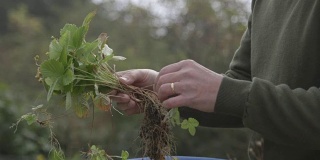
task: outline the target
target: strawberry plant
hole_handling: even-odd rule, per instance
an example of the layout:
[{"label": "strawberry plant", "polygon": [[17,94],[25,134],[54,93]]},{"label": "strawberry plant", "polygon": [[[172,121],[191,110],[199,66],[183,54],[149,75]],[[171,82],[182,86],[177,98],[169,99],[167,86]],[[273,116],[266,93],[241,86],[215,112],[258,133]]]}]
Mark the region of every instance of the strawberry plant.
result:
[{"label": "strawberry plant", "polygon": [[[116,108],[112,106],[109,96],[111,91],[115,90],[129,95],[140,107],[144,111],[144,116],[140,130],[139,136],[141,139],[142,149],[143,155],[157,160],[164,159],[164,155],[171,156],[174,147],[174,144],[172,140],[171,125],[177,124],[186,129],[194,136],[195,128],[198,124],[193,118],[180,123],[180,116],[177,109],[169,111],[163,108],[155,93],[149,90],[125,84],[120,81],[114,68],[109,65],[109,61],[121,61],[126,59],[124,57],[114,55],[113,51],[107,44],[108,37],[106,33],[101,33],[97,39],[91,42],[87,42],[85,38],[88,31],[90,23],[96,12],[91,12],[85,18],[82,25],[79,27],[73,24],[66,24],[60,31],[60,37],[52,39],[45,60],[40,62],[39,55],[35,57],[36,63],[38,67],[36,78],[43,84],[47,92],[47,102],[55,95],[64,96],[65,110],[73,110],[76,115],[80,118],[84,118],[89,115],[90,107],[96,107],[103,111],[109,111]],[[48,128],[50,132],[50,140],[52,148],[50,155],[51,159],[65,159],[64,155],[59,143],[52,130],[52,116],[44,105],[39,105],[31,109],[33,111],[24,115],[13,126],[17,127],[20,121],[24,120],[30,125],[35,123]],[[93,144],[86,154],[90,159],[99,160],[117,158],[127,159],[129,154],[124,150],[120,156],[109,156],[105,151],[100,149]]]}]

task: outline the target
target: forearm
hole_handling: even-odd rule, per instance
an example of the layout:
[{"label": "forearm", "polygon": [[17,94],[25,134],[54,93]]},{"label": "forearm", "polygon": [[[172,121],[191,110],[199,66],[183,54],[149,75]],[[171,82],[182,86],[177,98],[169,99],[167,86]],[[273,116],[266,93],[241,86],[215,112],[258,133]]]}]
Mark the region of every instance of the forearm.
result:
[{"label": "forearm", "polygon": [[291,89],[286,85],[275,85],[267,81],[256,78],[254,78],[252,82],[245,82],[228,78],[225,78],[218,96],[215,112],[218,113],[230,114],[240,118],[243,117],[244,126],[249,128],[259,133],[270,140],[290,146],[304,146],[305,148],[316,149],[320,149],[320,115],[319,117],[320,109],[320,92],[319,88],[311,87],[307,90],[301,89]]}]

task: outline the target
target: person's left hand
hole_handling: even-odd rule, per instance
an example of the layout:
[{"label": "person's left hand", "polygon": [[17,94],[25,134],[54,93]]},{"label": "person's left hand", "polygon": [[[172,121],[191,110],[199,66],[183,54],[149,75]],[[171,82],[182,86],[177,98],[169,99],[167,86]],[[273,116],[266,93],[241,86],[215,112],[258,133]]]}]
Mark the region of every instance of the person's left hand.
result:
[{"label": "person's left hand", "polygon": [[165,108],[171,108],[185,106],[206,112],[213,112],[217,96],[223,77],[221,74],[218,74],[208,69],[192,60],[185,60],[169,65],[161,69],[155,82],[156,85],[154,89],[158,94],[159,98],[163,104]]}]

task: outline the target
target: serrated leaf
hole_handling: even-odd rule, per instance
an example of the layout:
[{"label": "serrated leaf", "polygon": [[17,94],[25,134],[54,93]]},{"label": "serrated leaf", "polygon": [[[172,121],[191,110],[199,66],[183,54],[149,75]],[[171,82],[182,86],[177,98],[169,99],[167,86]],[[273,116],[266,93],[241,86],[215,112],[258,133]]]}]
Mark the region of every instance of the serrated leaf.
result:
[{"label": "serrated leaf", "polygon": [[185,118],[181,124],[181,128],[184,129],[188,129],[189,128],[189,124],[187,120]]},{"label": "serrated leaf", "polygon": [[[51,85],[52,86],[55,81],[56,80],[58,79],[56,79],[52,80],[52,79],[48,77],[49,78],[45,78],[45,84],[46,84],[48,88],[47,87],[48,91]],[[54,90],[62,90],[63,88],[63,84],[62,86],[61,80],[58,80],[57,84],[55,85]]]},{"label": "serrated leaf", "polygon": [[192,118],[188,118],[188,122],[190,126],[194,126],[195,127],[199,126],[199,123],[196,119]]},{"label": "serrated leaf", "polygon": [[96,11],[93,11],[89,13],[85,18],[83,22],[82,26],[86,26],[90,24],[91,20],[93,19],[96,14]]},{"label": "serrated leaf", "polygon": [[69,45],[70,37],[70,31],[67,31],[60,37],[59,42],[62,48],[61,54],[60,55],[59,60],[63,65],[67,66],[68,49]]},{"label": "serrated leaf", "polygon": [[87,30],[89,29],[89,25],[92,20],[96,14],[96,11],[92,11],[94,12],[90,12],[85,18],[83,22],[82,26],[85,27],[86,31]]},{"label": "serrated leaf", "polygon": [[73,105],[74,107],[75,114],[80,118],[84,118],[88,117],[89,110],[86,106],[79,104],[77,104],[77,103]]},{"label": "serrated leaf", "polygon": [[58,60],[60,58],[63,48],[56,39],[53,39],[50,44],[49,47],[49,52],[48,52],[50,60],[51,59]]},{"label": "serrated leaf", "polygon": [[93,101],[94,102],[94,106],[98,108],[103,111],[110,111],[110,110],[112,106],[110,98],[109,98],[106,96],[96,96]]},{"label": "serrated leaf", "polygon": [[66,110],[69,110],[72,106],[72,97],[70,92],[67,92],[66,97]]},{"label": "serrated leaf", "polygon": [[68,60],[67,61],[68,58],[68,50],[67,46],[64,46],[60,56],[59,61],[60,62],[65,66],[69,65],[68,64],[68,61],[67,63]]},{"label": "serrated leaf", "polygon": [[60,31],[60,36],[62,36],[67,32],[69,31],[71,36],[72,34],[73,36],[73,32],[74,34],[78,28],[76,25],[72,24],[65,24],[65,25]]},{"label": "serrated leaf", "polygon": [[69,44],[70,37],[71,33],[69,30],[65,30],[64,32],[59,39],[59,44],[62,46],[68,46]]},{"label": "serrated leaf", "polygon": [[86,31],[85,27],[81,26],[83,27],[80,27],[75,31],[73,35],[71,35],[72,37],[72,46],[77,49],[79,48],[84,41],[84,38],[87,31]]},{"label": "serrated leaf", "polygon": [[62,82],[64,86],[70,84],[72,81],[73,83],[74,78],[74,74],[72,70],[70,69],[68,69],[65,73],[62,78]]},{"label": "serrated leaf", "polygon": [[97,49],[99,44],[98,40],[96,40],[92,42],[91,43],[87,42],[83,44],[79,50],[77,52],[77,56],[85,56],[91,53],[96,49]]},{"label": "serrated leaf", "polygon": [[76,52],[76,55],[82,63],[86,64],[90,63],[94,63],[96,61],[96,57],[95,56],[92,52],[98,48],[99,43],[97,40],[90,43],[84,43],[82,44],[80,49]]},{"label": "serrated leaf", "polygon": [[191,126],[189,126],[188,130],[191,135],[194,136],[196,132],[196,131],[195,127]]},{"label": "serrated leaf", "polygon": [[170,121],[173,126],[177,125],[181,125],[180,118],[180,114],[178,108],[172,108],[169,112],[170,116],[169,114],[170,118]]},{"label": "serrated leaf", "polygon": [[52,80],[62,77],[64,73],[64,67],[62,63],[52,59],[50,60],[48,60],[42,63],[40,67],[40,70],[44,78],[45,77],[50,77]]},{"label": "serrated leaf", "polygon": [[128,152],[124,150],[122,150],[121,156],[122,160],[127,160],[129,157],[129,152]]},{"label": "serrated leaf", "polygon": [[172,116],[176,123],[177,124],[179,125],[181,123],[180,120],[180,113],[178,109],[179,108],[174,108],[174,111],[173,116]]},{"label": "serrated leaf", "polygon": [[83,95],[72,95],[72,100],[73,104],[72,106],[74,110],[76,115],[80,118],[86,118],[88,115],[89,111],[89,107],[87,103],[87,101],[84,97]]},{"label": "serrated leaf", "polygon": [[61,37],[68,32],[71,32],[69,33],[68,48],[71,47],[70,49],[73,50],[77,48],[75,47],[74,46],[74,36],[78,29],[78,27],[76,25],[72,24],[67,24],[63,27],[64,28],[60,30],[60,35]]}]

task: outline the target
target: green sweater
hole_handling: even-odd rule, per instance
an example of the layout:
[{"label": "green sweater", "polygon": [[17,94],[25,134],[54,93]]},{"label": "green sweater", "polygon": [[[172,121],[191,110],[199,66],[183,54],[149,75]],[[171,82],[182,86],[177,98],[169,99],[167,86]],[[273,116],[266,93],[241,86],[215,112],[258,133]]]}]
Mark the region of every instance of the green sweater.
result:
[{"label": "green sweater", "polygon": [[227,71],[220,87],[214,113],[204,113],[190,109],[182,108],[181,112],[183,116],[192,116],[198,119],[201,125],[213,127],[246,127],[252,130],[256,133],[264,138],[263,155],[264,160],[311,160],[320,159],[320,42],[320,0],[252,0],[252,13],[248,22],[248,27],[241,41],[241,44],[234,57],[230,65],[230,70]]}]

